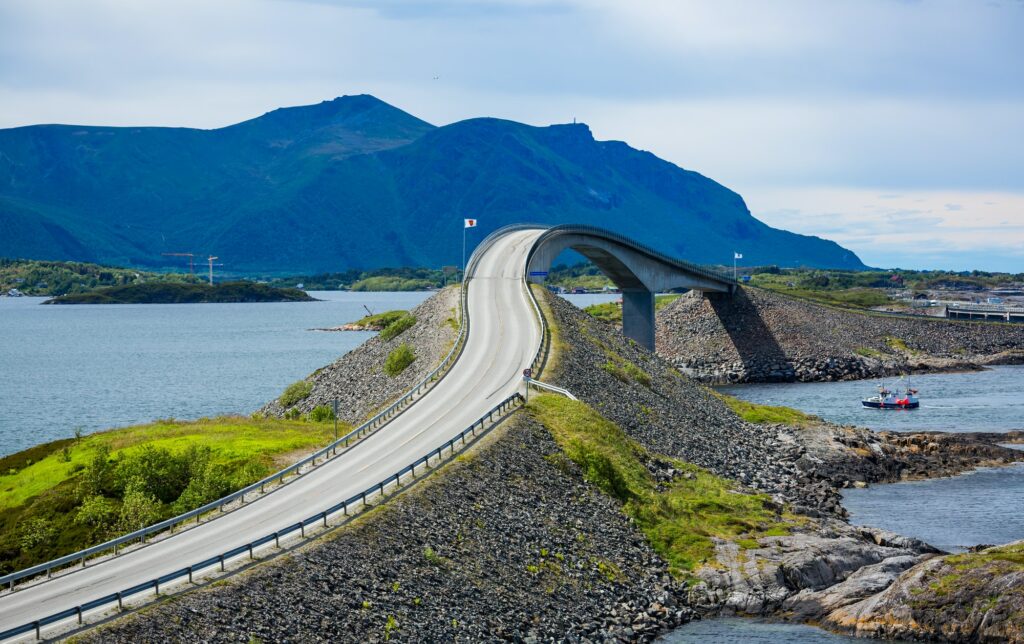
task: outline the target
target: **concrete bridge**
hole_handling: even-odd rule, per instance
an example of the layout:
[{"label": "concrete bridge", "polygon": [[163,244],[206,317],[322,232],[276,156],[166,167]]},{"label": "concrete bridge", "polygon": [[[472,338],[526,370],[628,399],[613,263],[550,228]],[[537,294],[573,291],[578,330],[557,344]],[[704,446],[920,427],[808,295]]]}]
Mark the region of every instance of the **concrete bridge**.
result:
[{"label": "concrete bridge", "polygon": [[590,260],[623,292],[623,334],[641,345],[653,351],[655,342],[655,293],[682,288],[711,293],[733,294],[738,286],[732,278],[710,269],[665,255],[633,240],[600,228],[580,225],[561,225],[548,228],[536,238],[527,260],[527,274],[530,281],[542,283],[555,259],[566,249],[575,250]]}]

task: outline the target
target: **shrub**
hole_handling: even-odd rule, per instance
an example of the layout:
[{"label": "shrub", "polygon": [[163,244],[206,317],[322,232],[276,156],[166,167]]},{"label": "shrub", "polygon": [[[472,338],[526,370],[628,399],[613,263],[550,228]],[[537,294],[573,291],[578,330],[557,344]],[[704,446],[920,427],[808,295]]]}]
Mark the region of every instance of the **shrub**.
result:
[{"label": "shrub", "polygon": [[380,337],[385,341],[389,341],[401,334],[415,324],[416,318],[408,313],[390,322],[380,333]]},{"label": "shrub", "polygon": [[318,405],[311,410],[309,414],[309,420],[315,422],[324,422],[333,421],[335,417],[332,407],[325,405]]},{"label": "shrub", "polygon": [[384,366],[384,373],[391,377],[395,377],[407,368],[416,358],[415,354],[411,346],[406,343],[403,343],[391,352],[386,359]]},{"label": "shrub", "polygon": [[312,391],[312,383],[304,380],[300,380],[288,386],[279,398],[279,402],[282,407],[290,407],[294,405],[308,397]]}]

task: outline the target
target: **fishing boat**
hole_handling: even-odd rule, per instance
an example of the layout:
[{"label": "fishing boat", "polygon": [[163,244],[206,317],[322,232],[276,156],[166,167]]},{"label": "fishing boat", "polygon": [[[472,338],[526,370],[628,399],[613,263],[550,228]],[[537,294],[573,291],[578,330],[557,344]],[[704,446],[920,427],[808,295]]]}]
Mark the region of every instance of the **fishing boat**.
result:
[{"label": "fishing boat", "polygon": [[862,405],[867,408],[884,409],[915,409],[919,407],[918,390],[913,388],[908,385],[903,391],[898,388],[889,389],[884,385],[878,386],[878,394],[862,400]]}]

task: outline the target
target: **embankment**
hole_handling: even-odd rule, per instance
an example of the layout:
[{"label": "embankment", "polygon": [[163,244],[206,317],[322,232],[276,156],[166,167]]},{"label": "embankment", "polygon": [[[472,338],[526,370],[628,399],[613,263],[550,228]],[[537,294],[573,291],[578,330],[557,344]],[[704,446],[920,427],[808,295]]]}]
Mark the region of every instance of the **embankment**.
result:
[{"label": "embankment", "polygon": [[693,378],[710,383],[843,380],[886,376],[899,373],[975,369],[987,364],[1024,363],[1024,325],[953,321],[943,319],[891,316],[827,307],[756,288],[741,288],[734,297],[703,297],[695,293],[680,298],[658,311],[656,339],[657,352]]},{"label": "embankment", "polygon": [[[810,620],[873,596],[906,571],[936,555],[926,544],[879,530],[852,527],[843,522],[836,482],[827,474],[827,456],[836,452],[855,459],[861,446],[813,444],[800,434],[807,428],[744,422],[711,392],[561,299],[546,296],[543,304],[555,335],[552,360],[543,377],[576,393],[580,404],[550,397],[538,400],[497,428],[469,453],[332,535],[208,589],[189,593],[94,631],[86,639],[108,642],[187,640],[442,641],[647,641],[698,613],[785,614]],[[385,356],[387,347],[378,345],[312,381],[323,402],[343,373],[357,384],[381,368],[366,355]],[[418,324],[443,327],[444,293],[415,310]],[[387,399],[384,391],[349,395],[352,404],[373,407],[365,401]]]}]

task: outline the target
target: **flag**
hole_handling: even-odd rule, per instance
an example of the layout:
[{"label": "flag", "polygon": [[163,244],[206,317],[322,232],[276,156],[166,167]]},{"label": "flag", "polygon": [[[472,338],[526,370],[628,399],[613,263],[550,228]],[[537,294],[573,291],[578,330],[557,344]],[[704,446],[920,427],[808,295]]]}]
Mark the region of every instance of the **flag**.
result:
[{"label": "flag", "polygon": [[734,252],[734,259],[742,259],[743,257],[742,253]]},{"label": "flag", "polygon": [[467,228],[472,228],[477,226],[477,220],[475,219],[464,219],[464,227]]}]

